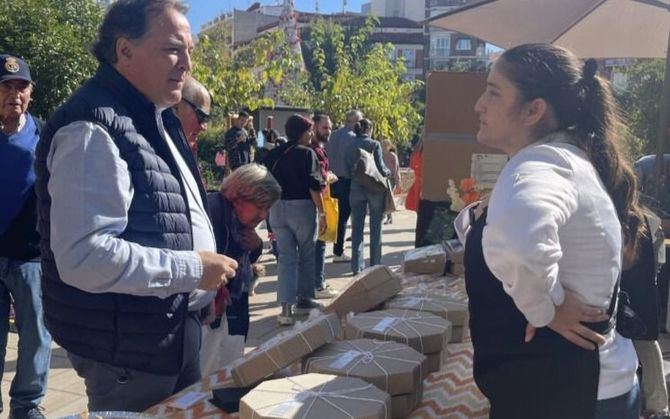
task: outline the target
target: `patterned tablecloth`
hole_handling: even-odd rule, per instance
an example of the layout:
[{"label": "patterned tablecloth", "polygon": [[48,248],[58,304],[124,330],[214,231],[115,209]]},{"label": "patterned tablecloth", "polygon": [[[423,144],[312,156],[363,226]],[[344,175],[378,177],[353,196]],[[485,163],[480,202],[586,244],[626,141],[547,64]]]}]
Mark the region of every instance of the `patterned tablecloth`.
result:
[{"label": "patterned tablecloth", "polygon": [[[447,361],[440,370],[427,376],[424,381],[424,395],[422,404],[409,416],[413,419],[423,418],[468,419],[487,418],[489,409],[487,401],[477,388],[472,377],[472,368],[473,350],[470,342],[447,344],[448,355]],[[238,418],[238,415],[225,413],[209,402],[212,388],[234,387],[229,371],[223,369],[193,385],[150,409],[145,412],[162,418],[181,419],[211,418],[213,419]],[[200,401],[190,409],[184,411],[175,409],[168,406],[170,402],[191,391],[208,393],[208,397]],[[437,293],[454,297],[458,296],[460,301],[465,297],[463,281],[447,279],[446,286],[443,278],[438,290],[432,287]],[[424,282],[435,285],[433,281],[426,277]]]}]

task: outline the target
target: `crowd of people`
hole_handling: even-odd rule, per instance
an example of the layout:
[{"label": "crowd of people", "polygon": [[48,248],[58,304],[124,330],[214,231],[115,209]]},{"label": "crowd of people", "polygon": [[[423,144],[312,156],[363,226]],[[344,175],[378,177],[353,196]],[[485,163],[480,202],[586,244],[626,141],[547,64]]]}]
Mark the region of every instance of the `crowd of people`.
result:
[{"label": "crowd of people", "polygon": [[[338,295],[325,279],[327,221],[324,200],[337,198],[339,209],[332,261],[349,263],[353,276],[364,270],[364,225],[369,216],[369,265],[381,264],[383,223],[392,223],[387,197],[399,186],[399,163],[392,141],[374,138],[374,124],[355,108],[344,115],[345,125],[333,131],[334,114],[291,115],[283,127],[285,139],[273,128],[262,130],[263,145],[259,147],[249,112],[239,111],[220,145],[230,171],[215,192],[207,191],[198,167],[198,136],[207,128],[214,100],[205,86],[190,76],[192,39],[183,4],[177,0],[120,0],[107,10],[92,52],[99,62],[99,70],[44,122],[28,113],[34,81],[24,59],[10,54],[0,54],[0,238],[0,356],[3,367],[8,333],[10,301],[15,307],[19,346],[15,377],[10,388],[10,419],[42,418],[52,339],[63,348],[85,385],[90,411],[143,411],[242,355],[250,326],[249,305],[264,243],[256,228],[265,221],[274,239],[278,270],[277,295],[279,325],[294,325],[297,315],[324,308],[317,300]],[[616,109],[608,83],[598,76],[595,61],[580,62],[567,49],[531,43],[506,50],[489,72],[486,90],[474,108],[481,118],[477,141],[505,152],[510,157],[489,198],[465,208],[455,222],[459,237],[464,244],[475,382],[491,403],[491,418],[639,418],[640,411],[638,367],[641,363],[647,418],[670,417],[659,349],[655,283],[664,247],[658,219],[639,203],[636,177],[622,150]],[[351,217],[351,257],[343,250]],[[412,161],[421,180],[420,145]],[[414,187],[408,207],[415,208],[421,195]]]}]

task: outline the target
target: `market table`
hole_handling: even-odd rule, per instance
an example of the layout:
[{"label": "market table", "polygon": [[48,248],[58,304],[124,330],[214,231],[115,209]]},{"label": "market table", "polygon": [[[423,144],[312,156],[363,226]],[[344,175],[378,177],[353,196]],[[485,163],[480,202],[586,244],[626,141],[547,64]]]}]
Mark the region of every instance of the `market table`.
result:
[{"label": "market table", "polygon": [[[424,396],[422,404],[409,416],[413,419],[443,418],[448,419],[475,419],[488,417],[488,402],[477,388],[472,377],[472,346],[469,342],[451,344],[447,346],[448,354],[448,360],[441,370],[427,376],[424,381]],[[206,418],[217,419],[238,418],[237,413],[229,414],[221,410],[209,402],[212,389],[224,387],[234,387],[229,371],[224,368],[146,411],[148,413],[162,418],[179,419],[187,419]],[[178,410],[168,406],[170,402],[191,391],[208,393],[208,397],[202,400],[187,410]]]},{"label": "market table", "polygon": [[[439,418],[444,419],[471,419],[488,418],[489,403],[477,388],[472,375],[473,349],[466,331],[463,343],[452,343],[447,345],[447,361],[440,370],[428,375],[424,380],[424,391],[423,401],[409,417],[413,419]],[[146,413],[163,418],[176,419],[187,419],[208,418],[215,419],[238,418],[238,413],[225,413],[210,402],[212,389],[235,386],[230,373],[227,369],[222,369],[146,411]],[[403,288],[420,285],[421,290],[445,296],[457,301],[466,302],[467,298],[463,277],[449,275],[445,277],[437,275],[417,275],[412,277],[403,277]],[[206,393],[207,397],[201,400],[188,410],[177,410],[168,404],[189,392],[199,392]],[[295,367],[292,372],[299,373],[299,368]]]}]

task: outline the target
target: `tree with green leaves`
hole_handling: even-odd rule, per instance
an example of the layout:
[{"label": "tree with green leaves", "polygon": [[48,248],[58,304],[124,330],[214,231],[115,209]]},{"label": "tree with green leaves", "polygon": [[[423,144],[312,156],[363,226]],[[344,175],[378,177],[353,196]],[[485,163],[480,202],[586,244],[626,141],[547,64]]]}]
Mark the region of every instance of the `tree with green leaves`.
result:
[{"label": "tree with green leaves", "polygon": [[321,18],[304,30],[303,50],[308,74],[300,79],[297,86],[285,86],[282,97],[284,102],[297,106],[304,106],[329,114],[335,123],[342,123],[347,109],[358,108],[374,122],[376,133],[401,144],[409,142],[422,120],[416,101],[416,94],[423,83],[416,81],[402,81],[406,68],[402,59],[395,60],[391,59],[393,48],[391,44],[372,43],[369,38],[377,22],[376,18],[368,18],[361,27],[345,26]]},{"label": "tree with green leaves", "polygon": [[291,54],[281,31],[275,31],[259,37],[234,53],[220,42],[214,42],[208,33],[200,36],[192,58],[194,66],[192,75],[211,90],[216,106],[223,115],[233,113],[242,108],[253,110],[263,106],[274,107],[275,101],[266,94],[268,87],[282,85],[285,76],[299,67],[299,60]]},{"label": "tree with green leaves", "polygon": [[93,0],[0,0],[0,52],[13,54],[23,57],[30,67],[32,76],[36,83],[31,112],[44,119],[93,73],[97,67],[97,62],[89,51],[96,36],[96,31],[102,19],[102,8]]},{"label": "tree with green leaves", "polygon": [[617,95],[623,113],[628,123],[628,130],[634,138],[628,143],[633,145],[631,152],[633,158],[637,158],[642,154],[654,154],[659,120],[659,108],[663,86],[665,64],[664,60],[644,60],[625,71],[628,78],[626,89]]}]

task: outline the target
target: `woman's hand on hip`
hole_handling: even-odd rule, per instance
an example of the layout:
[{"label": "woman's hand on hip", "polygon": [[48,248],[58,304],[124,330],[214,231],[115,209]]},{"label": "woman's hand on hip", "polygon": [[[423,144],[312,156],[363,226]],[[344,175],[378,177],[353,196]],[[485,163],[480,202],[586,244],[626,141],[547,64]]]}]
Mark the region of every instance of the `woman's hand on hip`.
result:
[{"label": "woman's hand on hip", "polygon": [[[547,326],[574,344],[588,350],[595,350],[599,346],[605,343],[605,337],[595,332],[581,323],[585,322],[589,323],[596,322],[605,321],[610,318],[604,310],[584,304],[575,293],[566,290],[564,302],[555,308],[555,314],[553,319]],[[535,334],[536,328],[529,323],[526,328],[525,341],[527,343],[531,341]]]}]

